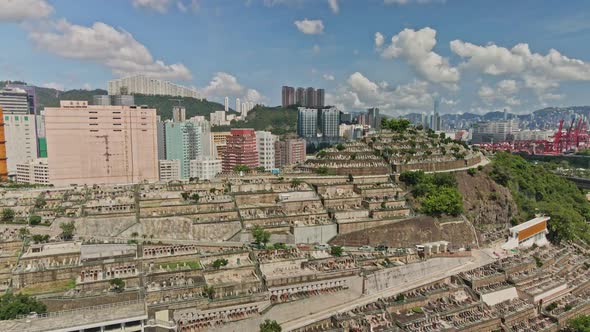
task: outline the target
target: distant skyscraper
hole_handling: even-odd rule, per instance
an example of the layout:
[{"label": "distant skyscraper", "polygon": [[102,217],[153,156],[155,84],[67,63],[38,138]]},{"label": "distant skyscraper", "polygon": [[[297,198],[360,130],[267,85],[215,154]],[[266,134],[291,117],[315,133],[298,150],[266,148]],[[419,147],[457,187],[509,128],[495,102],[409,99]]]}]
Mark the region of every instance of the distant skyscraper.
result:
[{"label": "distant skyscraper", "polygon": [[240,113],[242,118],[245,119],[248,111],[248,106],[247,102],[243,102],[241,107],[241,111]]},{"label": "distant skyscraper", "polygon": [[308,107],[312,108],[317,107],[316,94],[315,90],[313,87],[309,87],[305,90],[306,102],[305,106]]},{"label": "distant skyscraper", "polygon": [[325,90],[323,89],[317,89],[316,92],[316,107],[321,108],[325,106]]},{"label": "distant skyscraper", "polygon": [[380,129],[380,119],[379,108],[371,108],[369,109],[368,110],[368,124],[374,129]]},{"label": "distant skyscraper", "polygon": [[284,107],[292,105],[296,103],[295,98],[295,90],[293,87],[287,86],[283,86],[282,89],[282,106]]},{"label": "distant skyscraper", "polygon": [[[37,104],[36,99],[35,87],[23,84],[18,84],[10,83],[2,90],[0,90],[0,100],[1,100],[7,96],[5,94],[4,97],[2,91],[12,91],[21,93],[23,90],[26,95],[28,107],[28,114],[37,114],[36,108]],[[0,106],[3,104],[0,101]],[[7,111],[6,106],[4,111]],[[8,109],[9,112],[13,110]]]},{"label": "distant skyscraper", "polygon": [[226,96],[224,99],[224,108],[225,112],[229,112],[229,97]]},{"label": "distant skyscraper", "polygon": [[10,88],[6,87],[0,91],[0,105],[3,109],[4,113],[19,114],[30,114],[30,101],[27,93],[24,89],[16,88]]},{"label": "distant skyscraper", "polygon": [[306,106],[306,100],[305,89],[301,87],[300,87],[296,89],[295,104],[296,104],[302,107]]},{"label": "distant skyscraper", "polygon": [[236,98],[236,107],[235,111],[239,114],[241,114],[241,103],[240,98]]},{"label": "distant skyscraper", "polygon": [[299,107],[298,112],[298,121],[297,128],[298,136],[304,138],[313,138],[317,137],[318,119],[318,110],[303,107]]},{"label": "distant skyscraper", "polygon": [[321,109],[321,128],[323,137],[330,138],[339,137],[340,110],[334,108],[327,109]]}]

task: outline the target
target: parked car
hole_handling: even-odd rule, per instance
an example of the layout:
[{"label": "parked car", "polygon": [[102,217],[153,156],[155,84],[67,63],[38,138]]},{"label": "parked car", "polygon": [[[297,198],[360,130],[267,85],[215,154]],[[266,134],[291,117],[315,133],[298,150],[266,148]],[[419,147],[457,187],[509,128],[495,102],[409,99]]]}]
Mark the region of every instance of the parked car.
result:
[{"label": "parked car", "polygon": [[315,247],[315,249],[322,250],[329,250],[330,248],[331,247],[327,244],[317,244],[313,247]]},{"label": "parked car", "polygon": [[358,250],[363,251],[372,251],[373,249],[374,248],[368,245],[365,245],[358,248],[360,249]]}]

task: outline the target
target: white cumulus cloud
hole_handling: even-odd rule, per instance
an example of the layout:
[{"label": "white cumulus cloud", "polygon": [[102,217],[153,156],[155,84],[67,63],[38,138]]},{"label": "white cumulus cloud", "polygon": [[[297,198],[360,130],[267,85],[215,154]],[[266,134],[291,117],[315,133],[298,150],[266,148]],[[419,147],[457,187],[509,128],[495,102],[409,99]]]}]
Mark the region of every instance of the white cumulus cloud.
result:
[{"label": "white cumulus cloud", "polygon": [[355,72],[347,79],[346,83],[338,88],[335,93],[326,94],[326,99],[328,104],[334,105],[344,110],[365,109],[371,107],[378,107],[382,110],[389,113],[396,112],[401,113],[429,109],[431,108],[434,100],[435,94],[430,92],[428,82],[416,80],[407,84],[399,85],[392,89],[389,86],[386,82],[377,83],[372,81],[359,72]]},{"label": "white cumulus cloud", "polygon": [[376,32],[375,35],[374,40],[376,49],[381,49],[385,42],[383,34],[379,32]]},{"label": "white cumulus cloud", "polygon": [[521,101],[515,96],[519,91],[520,89],[517,82],[514,80],[502,80],[496,84],[496,87],[494,88],[487,85],[482,85],[478,91],[478,95],[482,100],[485,104],[489,105],[499,101],[500,104],[516,106],[521,104]]},{"label": "white cumulus cloud", "polygon": [[525,87],[533,90],[537,95],[540,101],[557,99],[561,96],[553,93],[549,90],[558,88],[563,81],[590,81],[590,64],[581,60],[567,57],[553,48],[545,55],[531,52],[528,44],[520,43],[509,49],[504,47],[493,44],[482,46],[454,39],[450,44],[452,51],[464,59],[461,68],[477,70],[489,75],[498,76],[504,75],[523,79]]},{"label": "white cumulus cloud", "polygon": [[172,1],[170,0],[133,0],[133,5],[137,8],[143,8],[152,10],[156,11],[160,13],[166,13]]},{"label": "white cumulus cloud", "polygon": [[313,35],[318,34],[322,34],[324,30],[324,26],[322,20],[311,20],[306,19],[302,20],[299,20],[294,22],[294,23],[299,31],[305,34],[309,34]]},{"label": "white cumulus cloud", "polygon": [[147,47],[139,42],[128,32],[98,21],[89,27],[72,24],[62,19],[48,27],[34,28],[29,32],[29,37],[38,48],[65,58],[95,62],[110,68],[115,75],[120,76],[136,74],[144,74],[148,76],[164,79],[179,80],[188,80],[192,78],[190,70],[181,63],[167,64],[160,60],[155,60]]},{"label": "white cumulus cloud", "polygon": [[429,81],[433,82],[446,84],[447,87],[454,87],[459,80],[460,76],[458,69],[451,66],[447,59],[434,52],[433,49],[436,44],[436,30],[428,27],[419,30],[405,29],[391,38],[391,44],[381,52],[381,56],[386,59],[401,58],[413,67],[420,76]]},{"label": "white cumulus cloud", "polygon": [[335,79],[334,75],[330,74],[323,74],[322,77],[325,80],[330,81],[334,81]]},{"label": "white cumulus cloud", "polygon": [[217,72],[206,87],[202,91],[204,96],[208,98],[223,98],[227,96],[233,96],[243,98],[244,101],[251,101],[255,103],[262,103],[267,99],[260,94],[257,90],[245,87],[239,83],[236,77],[231,74],[223,72]]},{"label": "white cumulus cloud", "polygon": [[334,14],[338,14],[339,12],[339,5],[338,0],[328,0],[328,1],[330,8]]},{"label": "white cumulus cloud", "polygon": [[65,89],[64,85],[60,83],[52,82],[49,82],[42,84],[43,87],[53,89],[60,91],[64,91]]},{"label": "white cumulus cloud", "polygon": [[0,22],[4,21],[7,22],[20,22],[29,19],[40,19],[48,16],[55,10],[46,0],[0,0]]}]

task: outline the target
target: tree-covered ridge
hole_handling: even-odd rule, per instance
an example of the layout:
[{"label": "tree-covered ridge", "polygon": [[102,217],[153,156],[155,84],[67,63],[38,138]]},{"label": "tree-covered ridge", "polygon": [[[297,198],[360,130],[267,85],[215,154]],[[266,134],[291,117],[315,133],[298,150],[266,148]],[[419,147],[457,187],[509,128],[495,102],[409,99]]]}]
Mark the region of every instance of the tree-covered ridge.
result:
[{"label": "tree-covered ridge", "polygon": [[499,184],[509,188],[518,207],[518,212],[512,223],[517,224],[532,218],[539,213],[545,214],[551,217],[549,225],[551,239],[556,242],[574,240],[583,240],[590,243],[590,227],[587,223],[590,217],[590,204],[580,190],[571,182],[554,174],[544,166],[531,164],[521,157],[502,152],[496,154],[493,160],[492,169],[489,174],[492,179]]},{"label": "tree-covered ridge", "polygon": [[262,130],[269,131],[276,135],[284,135],[297,132],[297,108],[293,106],[285,107],[268,107],[258,105],[248,113],[246,121],[232,121],[230,126],[213,127],[212,131],[228,131],[232,128],[252,128],[256,130]]},{"label": "tree-covered ridge", "polygon": [[440,217],[444,215],[457,216],[463,212],[463,206],[462,197],[457,188],[457,181],[452,173],[446,173],[426,174],[422,171],[409,171],[400,174],[400,180],[410,187],[412,194],[420,205],[420,212],[433,217]]}]

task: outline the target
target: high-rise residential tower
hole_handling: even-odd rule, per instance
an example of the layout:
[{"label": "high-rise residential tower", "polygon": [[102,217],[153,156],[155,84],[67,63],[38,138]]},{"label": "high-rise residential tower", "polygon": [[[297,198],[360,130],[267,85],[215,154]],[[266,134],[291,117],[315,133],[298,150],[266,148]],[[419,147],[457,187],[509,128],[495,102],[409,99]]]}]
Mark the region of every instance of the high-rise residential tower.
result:
[{"label": "high-rise residential tower", "polygon": [[231,129],[231,135],[226,138],[226,147],[223,153],[223,171],[229,171],[233,170],[235,166],[242,165],[254,168],[258,166],[258,158],[256,142],[256,134],[254,129]]},{"label": "high-rise residential tower", "polygon": [[381,125],[380,113],[379,108],[369,108],[368,111],[368,123],[370,127],[377,130],[380,129]]},{"label": "high-rise residential tower", "polygon": [[323,89],[317,89],[316,92],[316,103],[315,107],[322,108],[325,106],[325,90]]},{"label": "high-rise residential tower", "polygon": [[285,107],[296,104],[295,95],[295,88],[293,87],[287,86],[283,86],[282,89],[282,106]]},{"label": "high-rise residential tower", "polygon": [[317,137],[318,121],[318,110],[303,107],[299,107],[298,111],[298,115],[297,132],[299,137],[306,138],[313,138]]},{"label": "high-rise residential tower", "polygon": [[270,132],[266,131],[256,131],[256,139],[258,158],[259,162],[259,166],[264,167],[266,171],[272,170],[275,166],[275,142],[278,138]]},{"label": "high-rise residential tower", "polygon": [[166,137],[166,160],[180,160],[181,178],[187,180],[190,176],[190,161],[193,160],[202,155],[201,136],[201,128],[194,123],[190,122],[167,122],[165,131]]},{"label": "high-rise residential tower", "polygon": [[186,108],[182,106],[173,106],[172,113],[174,122],[182,122],[186,121]]},{"label": "high-rise residential tower", "polygon": [[306,102],[305,106],[308,107],[313,108],[317,107],[317,97],[315,89],[312,87],[308,87],[305,91],[306,98]]},{"label": "high-rise residential tower", "polygon": [[330,108],[326,109],[321,109],[321,128],[322,134],[324,138],[335,138],[339,137],[340,110],[334,108]]},{"label": "high-rise residential tower", "polygon": [[224,99],[224,108],[225,112],[229,112],[229,97],[226,96]]}]

